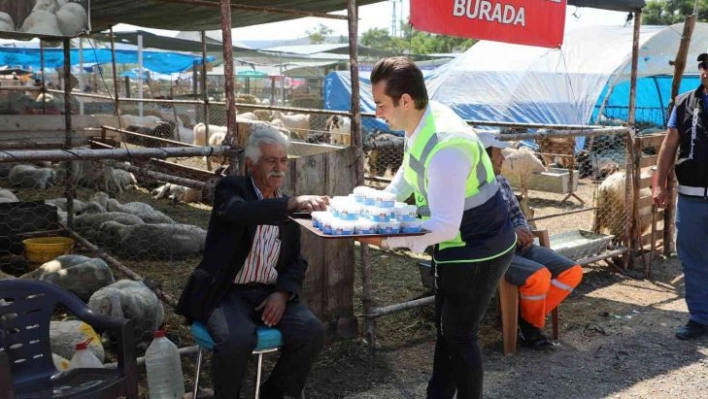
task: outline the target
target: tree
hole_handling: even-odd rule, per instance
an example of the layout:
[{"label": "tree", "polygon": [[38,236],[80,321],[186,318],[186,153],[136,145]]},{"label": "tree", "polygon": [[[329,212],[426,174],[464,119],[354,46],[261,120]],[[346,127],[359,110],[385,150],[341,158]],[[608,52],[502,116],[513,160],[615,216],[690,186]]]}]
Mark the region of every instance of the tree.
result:
[{"label": "tree", "polygon": [[[683,22],[686,16],[693,14],[695,0],[649,0],[642,13],[642,24],[651,25],[668,25]],[[698,21],[708,21],[708,0],[698,0]]]},{"label": "tree", "polygon": [[474,44],[476,40],[442,35],[437,35],[414,30],[410,24],[402,21],[401,26],[402,37],[391,37],[388,30],[384,28],[372,28],[363,33],[361,39],[361,43],[367,46],[381,49],[390,50],[397,54],[404,54],[423,55],[431,53],[447,53],[464,51]]},{"label": "tree", "polygon": [[311,44],[322,44],[326,39],[330,35],[335,31],[329,27],[325,25],[320,23],[312,29],[305,32],[308,36]]}]

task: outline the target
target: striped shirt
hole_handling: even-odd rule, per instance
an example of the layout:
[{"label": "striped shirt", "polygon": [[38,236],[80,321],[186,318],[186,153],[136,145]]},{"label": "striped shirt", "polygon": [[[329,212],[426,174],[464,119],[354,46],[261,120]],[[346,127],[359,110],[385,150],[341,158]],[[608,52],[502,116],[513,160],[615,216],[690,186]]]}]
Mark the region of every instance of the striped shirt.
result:
[{"label": "striped shirt", "polygon": [[[278,277],[278,273],[276,267],[280,252],[281,242],[279,238],[279,226],[271,225],[258,225],[256,231],[250,253],[244,262],[243,266],[236,275],[234,280],[234,284],[239,284],[260,283],[270,285],[276,284]],[[254,183],[252,182],[257,195],[259,199],[263,199],[263,195]],[[275,195],[278,198],[282,197],[282,193],[278,190]]]},{"label": "striped shirt", "polygon": [[525,228],[530,231],[532,230],[528,224],[517,199],[507,179],[502,175],[495,175],[496,179],[500,186],[502,194],[508,206],[508,212],[514,228],[520,227]]}]

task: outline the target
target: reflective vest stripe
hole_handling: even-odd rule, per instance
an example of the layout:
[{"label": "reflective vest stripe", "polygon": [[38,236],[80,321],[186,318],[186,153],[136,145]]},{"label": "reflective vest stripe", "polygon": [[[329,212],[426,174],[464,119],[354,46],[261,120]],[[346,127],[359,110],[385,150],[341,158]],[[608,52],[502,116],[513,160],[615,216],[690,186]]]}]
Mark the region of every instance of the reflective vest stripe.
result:
[{"label": "reflective vest stripe", "polygon": [[573,291],[573,287],[572,287],[561,282],[556,279],[552,279],[551,282],[551,284],[561,289],[571,292]]},{"label": "reflective vest stripe", "polygon": [[536,301],[544,300],[546,299],[546,295],[545,294],[533,296],[528,296],[521,294],[520,293],[520,298],[522,299]]}]

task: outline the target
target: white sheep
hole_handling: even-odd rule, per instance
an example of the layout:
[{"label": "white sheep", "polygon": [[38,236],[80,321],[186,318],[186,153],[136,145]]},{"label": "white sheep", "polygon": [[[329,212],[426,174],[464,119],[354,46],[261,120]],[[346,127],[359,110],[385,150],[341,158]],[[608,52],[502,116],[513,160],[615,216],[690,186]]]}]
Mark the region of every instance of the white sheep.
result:
[{"label": "white sheep", "polygon": [[39,10],[41,10],[49,12],[53,14],[55,14],[59,8],[59,4],[58,4],[57,0],[36,0],[35,4],[32,10],[33,12]]},{"label": "white sheep", "polygon": [[107,221],[116,221],[124,225],[135,224],[144,224],[143,220],[137,216],[120,212],[104,212],[106,213],[84,214],[80,215],[74,218],[74,228],[77,233],[99,245],[106,245],[110,243],[99,242],[98,232],[101,225],[102,224]]},{"label": "white sheep", "polygon": [[237,114],[237,122],[248,121],[258,121],[259,119],[257,115],[253,112],[243,112],[245,113]]},{"label": "white sheep", "polygon": [[[62,34],[57,17],[54,12],[41,9],[35,9],[24,21],[21,28],[21,32],[38,35],[49,36],[61,36]],[[55,2],[53,6],[57,6]]]},{"label": "white sheep", "polygon": [[15,187],[30,188],[40,190],[50,188],[55,185],[56,179],[56,171],[51,168],[40,168],[34,165],[24,164],[14,165],[8,176],[8,179],[11,185]]},{"label": "white sheep", "polygon": [[102,288],[91,296],[88,305],[91,310],[99,314],[130,319],[134,321],[134,337],[139,348],[146,349],[154,334],[164,321],[164,308],[155,293],[142,282],[124,279]]},{"label": "white sheep", "polygon": [[202,198],[202,194],[201,190],[194,189],[171,183],[167,183],[150,192],[152,193],[154,199],[168,198],[172,203],[176,202],[193,203],[200,202]]},{"label": "white sheep", "polygon": [[77,186],[78,184],[98,190],[101,189],[106,192],[115,193],[122,193],[123,189],[123,185],[119,182],[116,172],[108,162],[103,162],[88,160],[75,160],[71,161],[64,161],[59,164],[57,177],[59,182],[64,182],[70,168],[73,185]]},{"label": "white sheep", "polygon": [[72,292],[84,301],[88,301],[92,294],[101,288],[113,283],[114,277],[108,265],[101,258],[91,258],[80,255],[62,255],[53,260],[45,263],[33,271],[25,274],[20,277],[23,279],[33,279],[43,281],[57,285],[68,291]]},{"label": "white sheep", "polygon": [[[207,146],[206,133],[206,125],[203,123],[199,123],[194,126],[193,130],[194,134],[193,145],[198,146]],[[209,133],[210,139],[214,133],[227,133],[227,126],[213,125],[209,124]]]},{"label": "white sheep", "polygon": [[167,260],[197,255],[203,251],[206,231],[196,226],[181,224],[142,224],[126,225],[113,221],[108,221],[99,226],[99,240],[108,243],[110,249],[122,257],[130,259],[138,259]]},{"label": "white sheep", "polygon": [[15,24],[13,19],[12,18],[8,13],[4,12],[0,12],[0,31],[3,31],[14,32],[16,28],[15,29]]},{"label": "white sheep", "polygon": [[106,193],[98,193],[94,194],[93,199],[100,204],[109,212],[118,212],[138,216],[144,223],[175,223],[173,219],[161,212],[156,210],[150,205],[140,202],[131,202],[123,204],[116,200],[108,197]]},{"label": "white sheep", "polygon": [[[626,186],[626,174],[623,170],[612,174],[603,181],[598,188],[595,203],[596,208],[592,230],[599,233],[605,233],[613,235],[616,242],[622,242],[625,235],[625,227],[630,214],[633,210],[626,210],[625,204],[626,194],[625,190]],[[640,235],[647,231],[651,225],[651,221],[648,217],[652,212],[652,206],[646,206],[638,210],[638,228]],[[642,188],[639,193],[640,197],[651,196],[651,188]],[[634,198],[632,185],[630,183],[629,199]]]},{"label": "white sheep", "polygon": [[0,188],[0,203],[19,202],[19,200],[11,190],[5,189]]},{"label": "white sheep", "polygon": [[62,33],[66,36],[74,36],[78,34],[87,27],[88,19],[87,12],[80,4],[74,3],[67,3],[59,9],[56,13],[59,27]]},{"label": "white sheep", "polygon": [[528,179],[532,174],[542,172],[546,170],[541,161],[537,158],[533,152],[525,148],[520,149],[508,148],[501,150],[505,160],[502,166],[502,174],[506,177],[517,177],[520,183],[521,193],[523,197],[528,198]]},{"label": "white sheep", "polygon": [[277,119],[281,120],[285,128],[293,133],[295,137],[301,140],[305,140],[306,139],[310,129],[310,114],[285,114],[277,110],[272,112],[272,119]]},{"label": "white sheep", "polygon": [[345,117],[334,115],[326,119],[325,128],[330,134],[330,144],[334,145],[347,146],[351,146],[351,120],[349,117]]}]

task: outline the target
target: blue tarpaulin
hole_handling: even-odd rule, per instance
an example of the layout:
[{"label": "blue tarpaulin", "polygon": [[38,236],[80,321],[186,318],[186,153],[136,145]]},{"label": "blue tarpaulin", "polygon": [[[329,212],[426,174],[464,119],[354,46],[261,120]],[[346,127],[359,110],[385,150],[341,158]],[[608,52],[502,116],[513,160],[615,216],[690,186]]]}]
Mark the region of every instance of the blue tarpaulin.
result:
[{"label": "blue tarpaulin", "polygon": [[[324,108],[331,110],[349,111],[351,107],[351,83],[350,72],[330,72],[325,78],[324,85]],[[371,113],[375,112],[375,104],[371,92],[371,84],[369,79],[360,74],[360,90],[361,112]],[[365,134],[369,134],[376,130],[402,135],[402,132],[392,132],[384,122],[378,119],[368,118],[362,118],[362,128]]]},{"label": "blue tarpaulin", "polygon": [[[144,68],[154,72],[167,74],[181,72],[191,68],[196,61],[201,66],[201,56],[195,56],[181,53],[150,51],[143,51],[143,64]],[[0,65],[32,67],[34,69],[39,69],[41,65],[39,49],[23,48],[0,48]],[[85,63],[94,64],[111,63],[111,51],[107,49],[83,49],[83,58]],[[63,49],[44,49],[45,67],[53,68],[62,67],[64,62]],[[138,64],[138,52],[134,50],[115,50],[116,64]],[[79,49],[71,49],[71,65],[79,65]],[[211,62],[215,58],[210,56],[206,61]]]}]

